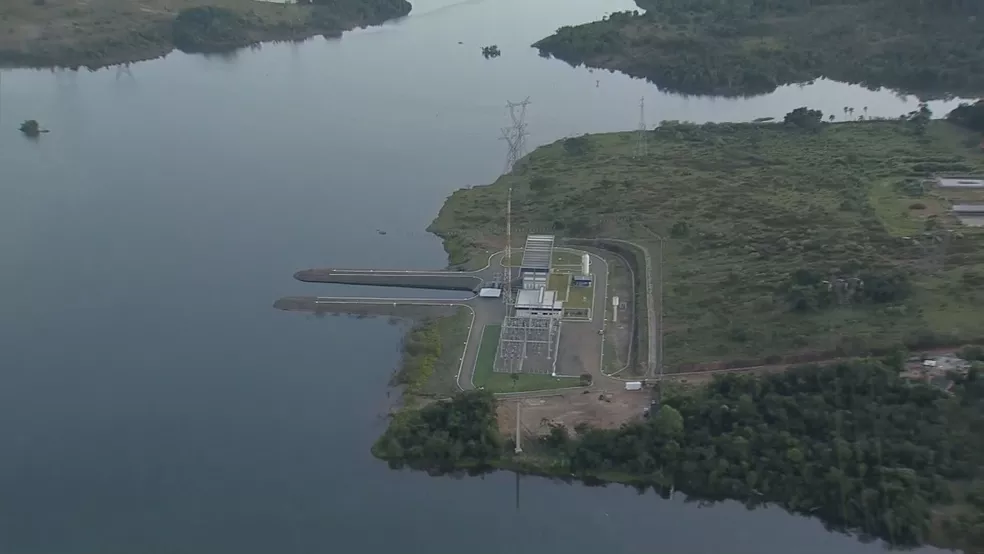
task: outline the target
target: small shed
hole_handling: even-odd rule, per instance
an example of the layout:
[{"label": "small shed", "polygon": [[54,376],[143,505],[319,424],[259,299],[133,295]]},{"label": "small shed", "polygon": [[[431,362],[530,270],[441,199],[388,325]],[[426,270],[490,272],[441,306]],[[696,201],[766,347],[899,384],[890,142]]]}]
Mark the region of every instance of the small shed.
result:
[{"label": "small shed", "polygon": [[984,204],[956,204],[952,206],[952,211],[957,214],[976,215],[984,215]]},{"label": "small shed", "polygon": [[593,281],[591,275],[577,275],[573,277],[573,286],[578,287],[588,287],[592,286]]},{"label": "small shed", "polygon": [[503,291],[499,288],[482,288],[479,292],[479,297],[484,298],[500,298]]}]

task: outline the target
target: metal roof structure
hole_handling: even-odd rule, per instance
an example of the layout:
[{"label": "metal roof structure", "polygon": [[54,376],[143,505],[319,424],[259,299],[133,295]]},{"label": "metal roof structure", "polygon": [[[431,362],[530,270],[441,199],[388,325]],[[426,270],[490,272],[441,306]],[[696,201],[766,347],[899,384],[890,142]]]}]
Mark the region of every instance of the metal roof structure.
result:
[{"label": "metal roof structure", "polygon": [[502,293],[502,289],[498,288],[482,288],[479,292],[479,297],[484,298],[500,298]]},{"label": "metal roof structure", "polygon": [[944,188],[984,188],[984,178],[978,177],[937,177],[937,186]]},{"label": "metal roof structure", "polygon": [[521,270],[549,272],[550,269],[555,237],[552,235],[528,235],[525,245],[521,265]]},{"label": "metal roof structure", "polygon": [[542,288],[538,289],[530,289],[520,290],[515,303],[516,309],[537,310],[562,310],[563,302],[556,300],[556,291],[548,291]]},{"label": "metal roof structure", "polygon": [[984,204],[956,204],[952,206],[952,211],[956,213],[965,213],[984,214]]}]

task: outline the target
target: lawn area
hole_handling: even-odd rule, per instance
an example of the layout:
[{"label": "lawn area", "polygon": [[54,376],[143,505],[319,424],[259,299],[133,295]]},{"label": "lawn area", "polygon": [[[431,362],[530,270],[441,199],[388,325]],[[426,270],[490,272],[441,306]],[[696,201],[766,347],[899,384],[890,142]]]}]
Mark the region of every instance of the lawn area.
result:
[{"label": "lawn area", "polygon": [[[885,120],[820,125],[815,131],[780,123],[710,124],[665,123],[649,134],[650,158],[633,158],[633,133],[612,133],[569,138],[538,148],[493,184],[458,191],[449,198],[431,228],[439,235],[455,237],[450,249],[483,247],[487,237],[501,236],[501,218],[492,208],[513,188],[513,226],[558,229],[558,236],[623,238],[658,251],[656,234],[665,237],[663,283],[665,361],[669,370],[685,370],[703,362],[760,363],[782,358],[856,354],[901,345],[921,348],[984,338],[984,302],[984,230],[963,226],[941,211],[936,191],[919,191],[913,186],[935,173],[984,174],[980,136],[940,120],[931,121],[922,133],[911,121]],[[901,237],[938,232],[940,228],[954,230],[945,252]],[[589,303],[572,286],[568,306]],[[945,262],[942,272],[926,268],[937,256]]]},{"label": "lawn area", "polygon": [[592,307],[594,287],[593,285],[589,287],[570,287],[567,302],[565,303],[565,307],[572,308],[581,308],[583,309]]},{"label": "lawn area", "polygon": [[577,378],[565,377],[561,378],[542,374],[510,374],[493,372],[493,368],[501,330],[501,325],[488,325],[483,332],[480,349],[477,358],[473,382],[476,388],[483,388],[494,393],[523,392],[580,386]]},{"label": "lawn area", "polygon": [[567,273],[562,273],[552,272],[548,278],[547,289],[557,292],[557,298],[564,301],[567,297],[571,281],[571,274]]},{"label": "lawn area", "polygon": [[464,307],[458,307],[453,316],[439,318],[434,321],[441,342],[440,353],[436,362],[433,373],[422,387],[420,392],[424,394],[447,395],[458,391],[456,380],[464,345],[467,338],[472,317],[472,311]]}]

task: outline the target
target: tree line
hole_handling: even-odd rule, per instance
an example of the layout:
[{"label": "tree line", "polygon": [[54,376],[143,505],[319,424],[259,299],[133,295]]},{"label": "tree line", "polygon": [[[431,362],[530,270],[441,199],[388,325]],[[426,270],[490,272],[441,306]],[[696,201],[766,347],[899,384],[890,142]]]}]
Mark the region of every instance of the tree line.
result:
[{"label": "tree line", "polygon": [[[933,534],[934,507],[953,505],[953,515],[940,523],[956,544],[984,546],[984,484],[980,470],[984,449],[979,430],[984,423],[984,382],[973,369],[964,376],[950,375],[955,384],[949,393],[926,384],[909,382],[899,375],[904,356],[900,352],[881,360],[867,359],[828,365],[805,365],[776,375],[722,375],[700,391],[669,395],[650,417],[624,424],[620,429],[596,429],[581,425],[574,432],[557,425],[543,438],[535,459],[540,471],[585,479],[629,477],[633,483],[650,485],[662,491],[678,490],[697,500],[738,500],[751,507],[775,503],[792,512],[818,517],[832,528],[886,540],[893,545],[917,545],[941,538]],[[484,391],[470,391],[411,413],[400,413],[374,447],[374,453],[397,467],[404,465],[437,472],[490,466],[511,457],[496,429],[494,397]],[[956,492],[964,482],[967,493]]]},{"label": "tree line", "polygon": [[493,394],[480,390],[474,390],[461,393],[448,400],[436,402],[417,410],[404,410],[395,415],[384,433],[373,446],[373,454],[387,461],[395,468],[406,466],[437,472],[448,472],[463,468],[480,468],[500,458],[503,452],[503,442],[498,432],[496,420],[496,405]]},{"label": "tree line", "polygon": [[807,82],[820,77],[861,84],[872,88],[887,87],[931,97],[949,94],[974,95],[984,90],[984,29],[977,21],[982,3],[969,0],[701,0],[637,0],[645,12],[622,12],[595,23],[563,28],[533,45],[545,53],[569,62],[616,70],[648,79],[661,87],[680,93],[743,96],[767,93],[784,84]]},{"label": "tree line", "polygon": [[763,377],[731,375],[718,378],[699,394],[670,397],[649,421],[626,424],[618,430],[587,429],[572,438],[557,430],[544,441],[572,473],[587,475],[620,472],[642,477],[661,488],[671,487],[705,499],[738,499],[751,506],[775,502],[790,511],[817,516],[832,527],[881,538],[897,545],[918,545],[930,539],[933,506],[956,502],[949,484],[978,478],[982,455],[971,423],[981,419],[984,388],[974,372],[961,382],[957,401],[927,385],[909,383],[900,377],[898,369],[875,359],[825,366],[810,365]]}]

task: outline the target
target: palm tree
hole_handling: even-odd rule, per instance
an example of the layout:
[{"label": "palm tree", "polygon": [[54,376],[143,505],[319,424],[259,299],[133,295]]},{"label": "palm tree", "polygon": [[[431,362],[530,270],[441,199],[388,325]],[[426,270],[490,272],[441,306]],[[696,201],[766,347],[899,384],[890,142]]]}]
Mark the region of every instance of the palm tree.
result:
[{"label": "palm tree", "polygon": [[828,118],[830,122],[832,122],[836,119],[835,118],[834,114],[830,114]]},{"label": "palm tree", "polygon": [[868,109],[867,105],[866,107],[865,105],[863,108],[864,115],[867,120]]}]

